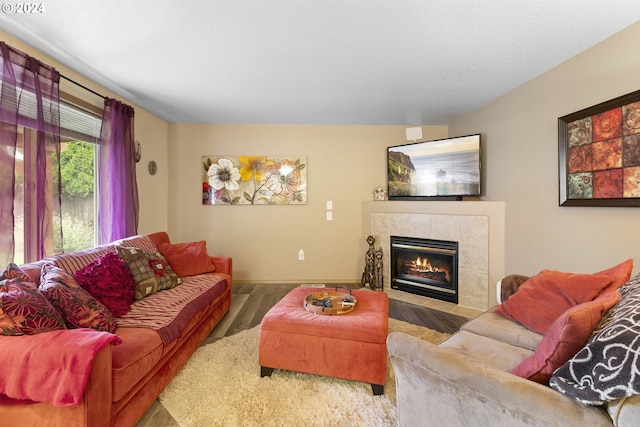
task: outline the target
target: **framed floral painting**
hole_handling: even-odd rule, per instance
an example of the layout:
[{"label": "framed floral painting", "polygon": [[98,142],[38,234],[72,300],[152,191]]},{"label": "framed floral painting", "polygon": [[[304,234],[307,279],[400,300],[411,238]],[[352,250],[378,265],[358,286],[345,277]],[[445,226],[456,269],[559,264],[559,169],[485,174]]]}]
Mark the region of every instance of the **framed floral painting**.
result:
[{"label": "framed floral painting", "polygon": [[558,122],[559,142],[559,205],[564,206],[640,206],[640,90],[559,118]]},{"label": "framed floral painting", "polygon": [[207,205],[283,205],[306,204],[306,156],[215,156],[202,156],[201,163],[202,185],[202,204]]}]

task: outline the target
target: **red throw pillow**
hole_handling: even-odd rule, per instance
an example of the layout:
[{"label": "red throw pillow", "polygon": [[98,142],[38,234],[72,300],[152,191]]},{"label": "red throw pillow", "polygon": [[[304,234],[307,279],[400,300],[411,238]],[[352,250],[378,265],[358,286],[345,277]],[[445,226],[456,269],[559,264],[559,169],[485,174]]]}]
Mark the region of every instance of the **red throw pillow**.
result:
[{"label": "red throw pillow", "polygon": [[65,329],[65,325],[61,316],[45,297],[40,294],[33,283],[24,281],[18,278],[13,278],[0,281],[0,335],[28,335],[60,329]]},{"label": "red throw pillow", "polygon": [[75,274],[75,278],[80,286],[86,290],[100,302],[105,305],[112,314],[117,317],[121,317],[130,311],[131,304],[134,302],[135,290],[135,285],[128,267],[124,261],[120,259],[117,253],[109,251],[79,270]]},{"label": "red throw pillow", "polygon": [[174,272],[181,277],[191,276],[215,271],[215,266],[211,258],[207,253],[206,240],[196,242],[172,244],[170,243],[160,243],[158,249],[162,255],[166,258]]},{"label": "red throw pillow", "polygon": [[601,295],[608,294],[616,290],[624,284],[629,281],[632,273],[634,263],[633,259],[629,259],[621,263],[608,269],[595,273],[595,275],[604,275],[609,276],[614,278],[614,281],[599,294]]},{"label": "red throw pillow", "polygon": [[497,313],[523,324],[530,330],[545,334],[556,319],[569,308],[594,299],[607,287],[614,281],[614,277],[603,275],[577,274],[548,270],[544,270],[529,279],[519,287],[518,291],[496,308]]},{"label": "red throw pillow", "polygon": [[100,331],[113,333],[116,328],[116,323],[112,315],[107,308],[76,283],[74,278],[56,266],[45,264],[42,268],[42,275],[38,289],[61,314],[68,328],[90,328]]},{"label": "red throw pillow", "polygon": [[616,291],[614,293],[608,294],[591,301],[572,307],[560,316],[552,325],[547,333],[537,347],[533,355],[525,360],[511,372],[516,375],[543,384],[547,385],[554,371],[571,359],[585,344],[596,325],[601,319],[620,299],[620,293]]}]

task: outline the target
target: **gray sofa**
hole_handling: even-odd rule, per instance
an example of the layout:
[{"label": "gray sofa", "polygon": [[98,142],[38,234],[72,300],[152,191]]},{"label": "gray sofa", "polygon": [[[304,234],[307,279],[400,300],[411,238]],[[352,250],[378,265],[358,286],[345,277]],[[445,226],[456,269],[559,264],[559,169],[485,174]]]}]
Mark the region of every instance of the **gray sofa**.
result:
[{"label": "gray sofa", "polygon": [[465,324],[461,329],[438,346],[402,333],[392,333],[388,336],[387,345],[395,375],[399,420],[401,426],[531,426],[640,426],[640,396],[624,398],[599,406],[586,405],[549,387],[509,373],[532,354],[544,336],[526,328],[520,324],[496,313],[494,308]]}]

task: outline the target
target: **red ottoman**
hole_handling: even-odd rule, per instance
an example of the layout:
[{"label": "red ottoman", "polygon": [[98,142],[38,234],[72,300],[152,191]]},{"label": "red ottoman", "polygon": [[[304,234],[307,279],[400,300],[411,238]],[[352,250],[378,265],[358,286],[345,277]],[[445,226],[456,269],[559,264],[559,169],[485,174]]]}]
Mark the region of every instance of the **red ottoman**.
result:
[{"label": "red ottoman", "polygon": [[301,287],[293,290],[267,312],[260,324],[259,339],[259,363],[261,367],[261,376],[269,376],[274,368],[370,383],[374,394],[383,394],[386,375],[387,354],[386,343],[388,332],[388,297],[386,293],[363,289],[353,290],[353,295],[357,300],[356,308],[352,312],[338,315],[322,315],[309,312],[303,306],[305,296],[322,289],[307,287]]}]

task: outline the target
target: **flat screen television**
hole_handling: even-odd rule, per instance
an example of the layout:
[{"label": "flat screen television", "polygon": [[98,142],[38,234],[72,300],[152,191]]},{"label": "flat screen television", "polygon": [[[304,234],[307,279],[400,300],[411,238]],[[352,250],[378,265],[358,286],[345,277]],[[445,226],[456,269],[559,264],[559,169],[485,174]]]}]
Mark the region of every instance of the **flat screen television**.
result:
[{"label": "flat screen television", "polygon": [[463,196],[480,196],[481,188],[481,146],[480,134],[469,135],[430,141],[424,141],[388,147],[387,151],[388,179],[388,200],[462,200]]}]

